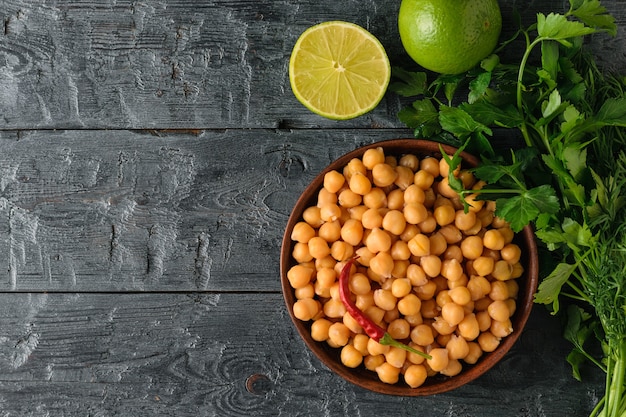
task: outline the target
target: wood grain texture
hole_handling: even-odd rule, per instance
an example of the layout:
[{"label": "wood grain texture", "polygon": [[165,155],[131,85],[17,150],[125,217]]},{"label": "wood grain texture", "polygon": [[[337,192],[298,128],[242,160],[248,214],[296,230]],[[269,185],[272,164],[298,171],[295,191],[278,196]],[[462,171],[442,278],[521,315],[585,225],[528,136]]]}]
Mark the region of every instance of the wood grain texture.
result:
[{"label": "wood grain texture", "polygon": [[409,135],[407,130],[341,130],[307,131],[241,130],[186,133],[112,131],[31,131],[23,133],[4,132],[0,139],[0,289],[32,291],[107,291],[274,290],[279,290],[278,259],[283,230],[292,207],[302,190],[332,160],[362,144]]},{"label": "wood grain texture", "polygon": [[[177,128],[306,127],[400,127],[396,115],[402,104],[395,95],[389,94],[374,112],[351,121],[335,122],[313,115],[296,101],[291,92],[288,79],[288,59],[297,38],[308,26],[327,20],[341,19],[360,24],[380,38],[394,65],[411,64],[401,45],[396,25],[398,1],[272,1],[220,0],[208,2],[181,0],[140,2],[130,1],[71,1],[5,0],[0,5],[0,98],[0,127],[5,129],[66,128]],[[515,31],[512,10],[520,10],[523,22],[530,22],[537,11],[565,10],[562,1],[500,0],[504,18],[503,40]],[[593,40],[601,59],[609,65],[624,68],[626,64],[626,36],[622,30],[616,39],[600,35]],[[624,0],[606,0],[602,2],[617,18],[621,27],[626,23]]]},{"label": "wood grain texture", "polygon": [[375,415],[553,417],[582,417],[588,414],[602,387],[601,375],[592,373],[585,383],[574,382],[564,360],[566,348],[562,339],[553,337],[559,326],[543,311],[536,310],[522,338],[498,366],[475,382],[450,393],[424,398],[399,398],[370,393],[340,379],[312,357],[295,333],[278,294],[0,294],[0,313],[4,320],[0,332],[0,400],[2,415],[37,416],[147,416],[300,416]]}]

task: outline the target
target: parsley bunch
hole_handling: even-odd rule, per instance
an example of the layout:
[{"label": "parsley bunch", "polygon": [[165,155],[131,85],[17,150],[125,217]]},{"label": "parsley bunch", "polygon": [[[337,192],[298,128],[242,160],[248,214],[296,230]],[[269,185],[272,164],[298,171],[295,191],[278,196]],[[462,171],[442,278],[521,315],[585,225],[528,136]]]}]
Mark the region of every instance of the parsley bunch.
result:
[{"label": "parsley bunch", "polygon": [[[575,347],[568,357],[575,376],[580,379],[579,365],[589,359],[607,373],[606,392],[591,415],[607,417],[626,416],[625,378],[626,370],[626,189],[626,78],[617,74],[606,74],[598,68],[593,56],[583,44],[587,36],[599,33],[616,34],[615,20],[597,0],[569,0],[569,10],[564,13],[537,14],[537,22],[526,28],[520,27],[514,37],[503,42],[495,53],[481,62],[480,67],[456,76],[441,75],[429,83],[427,73],[393,68],[396,81],[390,88],[400,95],[415,98],[410,106],[398,113],[400,120],[415,130],[415,136],[433,138],[480,156],[482,161],[474,171],[476,176],[489,184],[480,191],[480,198],[496,200],[496,214],[509,222],[513,230],[519,231],[527,224],[533,224],[538,239],[550,250],[552,266],[539,286],[535,301],[548,305],[555,315],[563,299],[569,300],[565,336]],[[501,62],[499,54],[519,42],[524,45],[518,63]],[[494,133],[516,134],[521,146],[499,147]],[[601,342],[603,354],[598,358],[586,350],[586,342],[593,335]],[[463,189],[462,183],[449,175],[450,184],[462,195],[477,192]],[[460,162],[459,153],[447,158],[452,171]],[[467,96],[459,98],[461,91],[468,91]]]}]

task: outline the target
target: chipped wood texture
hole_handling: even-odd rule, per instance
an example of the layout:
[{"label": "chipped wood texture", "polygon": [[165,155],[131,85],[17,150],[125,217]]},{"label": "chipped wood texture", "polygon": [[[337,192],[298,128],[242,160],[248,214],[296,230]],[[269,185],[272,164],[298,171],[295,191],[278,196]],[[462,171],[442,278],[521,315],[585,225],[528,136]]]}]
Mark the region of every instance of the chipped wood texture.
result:
[{"label": "chipped wood texture", "polygon": [[[288,57],[298,35],[313,23],[339,18],[363,25],[380,38],[394,64],[410,64],[399,42],[395,18],[400,1],[261,0],[173,1],[39,1],[5,0],[0,3],[0,320],[0,408],[2,416],[294,416],[374,415],[560,417],[587,416],[604,387],[601,373],[588,368],[584,383],[575,382],[564,359],[569,347],[560,334],[560,326],[538,306],[519,343],[496,368],[469,386],[431,398],[397,398],[368,393],[339,379],[311,356],[291,325],[280,293],[278,257],[283,228],[298,194],[328,162],[359,145],[412,134],[396,120],[402,101],[390,93],[373,113],[350,121],[332,122],[309,113],[291,95],[287,73]],[[604,0],[622,28],[616,39],[596,35],[591,41],[604,67],[626,68],[625,0]],[[526,23],[539,11],[562,10],[563,1],[501,0],[505,36],[515,31],[512,9],[517,8]]]}]

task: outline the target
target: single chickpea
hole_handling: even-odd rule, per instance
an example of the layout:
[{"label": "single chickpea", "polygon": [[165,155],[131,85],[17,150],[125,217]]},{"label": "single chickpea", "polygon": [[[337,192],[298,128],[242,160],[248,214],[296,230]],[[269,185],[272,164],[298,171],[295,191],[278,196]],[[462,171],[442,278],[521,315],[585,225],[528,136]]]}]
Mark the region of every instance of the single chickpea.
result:
[{"label": "single chickpea", "polygon": [[386,311],[392,310],[396,307],[397,299],[390,290],[378,289],[374,291],[374,301],[375,305],[382,309]]},{"label": "single chickpea", "polygon": [[366,335],[366,334],[361,333],[354,335],[354,336],[352,340],[352,344],[359,352],[363,356],[369,355],[369,353],[367,349],[367,344],[369,340],[369,336]]},{"label": "single chickpea", "polygon": [[427,281],[425,284],[418,286],[414,288],[414,292],[423,302],[433,298],[437,290],[437,286],[435,282],[431,281]]},{"label": "single chickpea", "polygon": [[363,228],[362,223],[358,220],[353,219],[349,219],[341,226],[340,233],[340,238],[347,243],[353,246],[356,246],[360,244],[363,238]]},{"label": "single chickpea", "polygon": [[464,259],[461,249],[459,245],[447,245],[445,250],[442,255],[443,259],[456,259],[459,263],[463,263]]},{"label": "single chickpea", "polygon": [[[393,252],[390,254],[392,255],[392,259],[394,259],[394,266],[391,272],[391,276],[395,278],[401,278],[406,277],[406,273],[407,269],[410,264],[409,260],[396,259],[393,254]],[[392,245],[392,249],[393,251],[393,247]]]},{"label": "single chickpea", "polygon": [[480,256],[474,260],[472,264],[473,268],[477,275],[486,276],[492,273],[495,263],[494,259],[488,256]]},{"label": "single chickpea", "polygon": [[454,224],[458,229],[463,231],[468,230],[474,226],[477,221],[477,217],[475,211],[468,211],[467,213],[463,210],[457,210],[455,216]]},{"label": "single chickpea", "polygon": [[310,206],[303,211],[303,220],[311,226],[315,228],[320,227],[323,222],[320,215],[320,208],[316,206]]},{"label": "single chickpea", "polygon": [[[402,240],[397,240],[391,245],[390,253],[393,259],[397,261],[401,260],[406,262],[410,258],[412,254],[409,247],[408,243]],[[408,268],[408,263],[407,266]]]},{"label": "single chickpea", "polygon": [[320,306],[318,301],[314,299],[310,298],[304,298],[296,301],[293,306],[293,310],[294,316],[300,320],[304,321],[308,321],[314,318],[320,311]]},{"label": "single chickpea", "polygon": [[461,306],[468,304],[472,301],[470,292],[468,288],[464,286],[460,286],[449,290],[448,293],[452,301]]},{"label": "single chickpea", "polygon": [[463,320],[465,316],[465,312],[463,307],[453,302],[448,302],[441,307],[441,316],[446,322],[452,326],[456,326]]},{"label": "single chickpea", "polygon": [[406,295],[399,299],[397,303],[397,307],[400,313],[405,316],[413,316],[419,314],[421,307],[421,301],[415,294],[411,293]]},{"label": "single chickpea", "polygon": [[355,173],[358,173],[364,175],[367,173],[367,167],[363,163],[361,159],[357,158],[353,158],[352,160],[348,162],[348,163],[344,169],[343,173],[346,179],[350,180]]},{"label": "single chickpea", "polygon": [[483,352],[492,352],[498,347],[500,343],[500,339],[491,333],[492,332],[487,331],[480,334],[477,340]]},{"label": "single chickpea", "polygon": [[361,326],[354,318],[350,313],[346,312],[343,317],[342,320],[343,324],[350,330],[352,334],[359,334],[363,333],[363,330]]},{"label": "single chickpea", "polygon": [[401,210],[404,206],[404,192],[399,189],[394,189],[387,194],[387,208],[394,210]]},{"label": "single chickpea", "polygon": [[495,300],[488,306],[487,310],[490,317],[494,320],[503,322],[509,319],[509,313],[510,311],[508,306],[505,301],[499,300]]},{"label": "single chickpea", "polygon": [[371,307],[375,307],[373,295],[373,292],[369,292],[366,294],[360,294],[356,295],[356,298],[355,303],[357,307],[358,308],[362,311],[366,311],[367,309]]},{"label": "single chickpea", "polygon": [[425,170],[419,170],[415,173],[413,181],[416,186],[422,190],[426,190],[432,187],[435,177],[429,172]]},{"label": "single chickpea", "polygon": [[402,340],[408,338],[410,334],[410,325],[404,318],[398,318],[388,323],[387,331],[391,337],[397,340]]},{"label": "single chickpea", "polygon": [[371,181],[369,179],[366,175],[359,172],[354,172],[350,178],[349,183],[349,188],[357,194],[361,195],[365,195],[371,191],[372,187]]},{"label": "single chickpea", "polygon": [[498,230],[503,237],[504,238],[505,244],[511,243],[515,235],[509,225],[505,227],[499,228]]},{"label": "single chickpea", "polygon": [[491,300],[507,300],[510,296],[509,292],[509,288],[505,282],[499,281],[494,281],[490,283],[491,288],[488,294]]},{"label": "single chickpea", "polygon": [[406,223],[412,224],[414,225],[419,224],[425,221],[429,218],[429,214],[427,208],[421,203],[417,203],[412,202],[405,204],[402,211],[405,218]]},{"label": "single chickpea", "polygon": [[505,243],[504,238],[500,231],[497,229],[490,229],[485,232],[483,239],[483,245],[488,248],[494,250],[500,250],[504,247]]},{"label": "single chickpea", "polygon": [[362,200],[363,204],[367,207],[371,208],[376,209],[382,208],[387,206],[387,196],[385,192],[382,188],[374,187],[367,193],[363,195]]},{"label": "single chickpea", "polygon": [[512,243],[508,243],[502,248],[500,252],[502,259],[506,261],[510,264],[513,265],[519,262],[521,257],[521,250],[519,246]]},{"label": "single chickpea", "polygon": [[404,190],[413,183],[413,172],[410,168],[406,167],[400,165],[395,167],[394,169],[396,173],[396,178],[393,182],[398,189],[399,190]]},{"label": "single chickpea", "polygon": [[375,372],[377,367],[383,364],[385,361],[384,355],[380,354],[381,355],[368,355],[364,357],[363,363],[366,369],[371,370],[369,371]]},{"label": "single chickpea", "polygon": [[493,320],[491,324],[490,331],[493,335],[499,338],[503,338],[509,335],[513,332],[513,328],[511,320],[507,318],[506,320],[502,321]]},{"label": "single chickpea", "polygon": [[326,188],[321,188],[318,193],[317,202],[317,206],[321,208],[323,206],[327,204],[337,204],[338,198],[336,193],[328,191]]},{"label": "single chickpea", "polygon": [[482,238],[478,236],[468,236],[460,243],[460,247],[463,255],[466,259],[474,260],[481,256],[484,248]]},{"label": "single chickpea", "polygon": [[443,348],[434,348],[428,352],[432,359],[427,359],[427,363],[432,370],[436,372],[440,372],[448,366],[449,360],[448,353],[447,349]]},{"label": "single chickpea", "polygon": [[434,341],[434,335],[432,329],[429,325],[425,324],[421,324],[416,326],[411,330],[410,335],[411,341],[416,344],[420,346],[426,346],[431,345]]},{"label": "single chickpea", "polygon": [[344,346],[348,343],[350,335],[350,331],[342,322],[337,322],[332,324],[329,328],[329,340],[333,342],[334,345],[339,346]]},{"label": "single chickpea", "polygon": [[433,232],[437,229],[438,225],[436,220],[434,216],[432,214],[428,213],[426,219],[418,224],[419,228],[422,233],[428,234]]},{"label": "single chickpea", "polygon": [[462,365],[458,360],[454,359],[450,359],[448,365],[444,369],[440,371],[441,374],[449,377],[457,375],[462,371]]},{"label": "single chickpea", "polygon": [[[440,309],[436,303],[435,299],[431,298],[425,299],[421,299],[422,301],[420,311],[421,316],[426,319],[433,319],[440,315]],[[420,297],[419,295],[418,293],[418,297]]]},{"label": "single chickpea", "polygon": [[361,221],[362,219],[363,213],[369,209],[366,206],[362,205],[357,205],[357,206],[349,208],[348,209],[349,215],[350,213],[350,217],[349,219]]},{"label": "single chickpea", "polygon": [[396,305],[396,307],[393,309],[385,312],[383,319],[384,323],[389,323],[401,317]]},{"label": "single chickpea", "polygon": [[383,229],[388,231],[393,234],[399,235],[403,232],[406,225],[406,221],[404,215],[401,211],[397,210],[390,210],[385,214],[383,218],[382,225]]},{"label": "single chickpea", "polygon": [[435,255],[442,255],[446,250],[448,246],[448,243],[445,236],[441,233],[441,229],[434,233],[429,236],[430,244],[430,254]]},{"label": "single chickpea", "polygon": [[326,267],[322,267],[317,270],[316,277],[316,282],[320,285],[325,288],[331,288],[336,282],[337,276],[336,272],[334,268]]},{"label": "single chickpea", "polygon": [[416,287],[423,286],[428,282],[428,278],[425,273],[421,266],[414,264],[410,264],[407,268],[407,275],[406,277],[410,280],[412,285]]},{"label": "single chickpea", "polygon": [[333,203],[326,203],[320,207],[320,215],[321,219],[325,222],[329,222],[334,221],[340,218],[342,214],[341,208],[337,204]]},{"label": "single chickpea", "polygon": [[462,337],[456,335],[452,335],[450,339],[446,345],[446,348],[448,351],[450,359],[462,359],[466,357],[469,353],[469,345],[467,341]]},{"label": "single chickpea", "polygon": [[365,240],[365,245],[371,252],[375,254],[381,252],[386,252],[390,250],[392,242],[390,235],[382,229],[378,228],[373,228]]},{"label": "single chickpea", "polygon": [[406,360],[407,352],[406,350],[395,346],[391,346],[388,352],[384,354],[386,362],[390,364],[396,368],[402,368]]},{"label": "single chickpea", "polygon": [[333,221],[328,221],[323,224],[318,230],[318,236],[324,239],[327,243],[332,243],[336,241],[341,238],[341,227],[342,229],[341,223],[338,219]]},{"label": "single chickpea", "polygon": [[447,259],[442,262],[441,271],[441,275],[448,279],[448,280],[453,281],[460,279],[464,272],[463,267],[456,259]]},{"label": "single chickpea", "polygon": [[304,221],[295,224],[291,234],[291,239],[297,242],[307,243],[310,239],[316,235],[316,233],[314,229],[311,225]]},{"label": "single chickpea", "polygon": [[340,207],[351,208],[358,206],[362,203],[362,196],[354,192],[350,188],[345,188],[339,193],[337,202]]},{"label": "single chickpea", "polygon": [[329,336],[329,328],[334,323],[329,320],[324,318],[321,318],[314,321],[311,326],[311,335],[314,340],[320,342],[326,341]]},{"label": "single chickpea", "polygon": [[439,226],[443,226],[447,225],[451,223],[455,220],[455,215],[456,213],[454,209],[451,205],[441,205],[436,207],[433,213],[436,221]]},{"label": "single chickpea", "polygon": [[431,247],[431,241],[427,235],[420,233],[412,238],[407,244],[410,251],[414,256],[422,257],[427,256],[431,254],[430,245]]},{"label": "single chickpea", "polygon": [[305,286],[300,288],[294,289],[294,294],[296,298],[297,299],[315,298],[315,292],[314,285],[310,283]]},{"label": "single chickpea", "polygon": [[305,263],[313,260],[313,258],[309,251],[307,243],[295,242],[292,252],[292,256],[296,262],[301,263]]},{"label": "single chickpea", "polygon": [[342,174],[335,170],[331,170],[324,175],[323,185],[325,189],[332,193],[337,193],[341,188],[344,184],[345,178]]},{"label": "single chickpea", "polygon": [[398,175],[397,170],[385,163],[375,165],[372,169],[372,178],[375,185],[379,187],[386,187],[392,185],[396,179]]},{"label": "single chickpea", "polygon": [[369,209],[364,212],[363,213],[361,221],[364,228],[372,230],[376,228],[382,227],[382,223],[383,217],[378,209]]},{"label": "single chickpea", "polygon": [[491,291],[491,284],[484,276],[472,275],[468,280],[467,287],[470,292],[473,301],[475,301],[484,297]]},{"label": "single chickpea", "polygon": [[287,277],[290,283],[293,288],[301,288],[305,286],[310,283],[312,277],[315,271],[313,268],[300,264],[291,267],[287,273]]},{"label": "single chickpea", "polygon": [[400,368],[397,368],[385,361],[384,363],[377,367],[376,368],[376,372],[380,380],[385,383],[390,384],[395,384],[398,382],[400,373]]},{"label": "single chickpea", "polygon": [[490,329],[492,320],[488,312],[489,311],[483,310],[485,311],[477,311],[475,314],[479,326],[479,330],[482,332],[486,331]]},{"label": "single chickpea", "polygon": [[366,168],[370,170],[374,168],[378,164],[385,163],[385,156],[384,151],[382,147],[376,147],[374,148],[370,148],[366,150],[363,154],[362,158],[362,163]]},{"label": "single chickpea", "polygon": [[341,363],[350,368],[356,368],[362,363],[363,359],[363,355],[351,344],[346,344],[342,349],[340,355]]},{"label": "single chickpea", "polygon": [[439,316],[436,316],[434,321],[431,325],[438,335],[437,339],[437,343],[445,345],[446,342],[442,342],[438,337],[450,335],[456,331],[456,325],[452,325],[446,321],[446,320]]},{"label": "single chickpea", "polygon": [[310,254],[316,259],[320,259],[324,258],[330,254],[330,248],[327,241],[320,237],[317,236],[312,238],[308,241],[308,245]]},{"label": "single chickpea", "polygon": [[405,167],[407,167],[413,171],[417,170],[419,167],[419,159],[416,155],[412,154],[405,154],[400,157],[399,161],[399,165]]},{"label": "single chickpea", "polygon": [[463,361],[471,365],[476,364],[482,355],[483,352],[480,346],[477,342],[468,342],[469,349],[469,353],[464,357]]},{"label": "single chickpea", "polygon": [[425,191],[416,184],[410,184],[404,191],[404,200],[406,204],[412,203],[419,204],[423,204],[425,200]]},{"label": "single chickpea", "polygon": [[410,280],[407,278],[398,278],[393,280],[392,284],[391,289],[392,294],[397,298],[402,298],[410,294],[412,287]]},{"label": "single chickpea", "polygon": [[342,318],[346,313],[346,309],[343,303],[339,300],[331,298],[324,303],[323,308],[324,315],[329,318]]},{"label": "single chickpea", "polygon": [[449,198],[453,198],[458,197],[458,193],[453,189],[451,187],[449,183],[448,177],[446,176],[441,179],[437,184],[436,188],[439,195]]},{"label": "single chickpea", "polygon": [[350,276],[349,281],[349,285],[350,291],[354,294],[359,295],[363,295],[368,294],[371,290],[371,285],[369,280],[367,276],[358,272]]},{"label": "single chickpea", "polygon": [[389,351],[390,347],[389,345],[383,345],[379,343],[373,339],[369,338],[367,345],[367,349],[370,355],[374,356],[387,354],[386,353]]},{"label": "single chickpea", "polygon": [[491,276],[496,279],[500,281],[506,281],[511,279],[513,271],[513,266],[505,260],[500,260],[495,262],[493,272],[492,270]]},{"label": "single chickpea", "polygon": [[459,335],[466,339],[468,341],[474,340],[481,334],[480,331],[478,322],[474,313],[472,313],[465,316],[461,322],[457,326]]},{"label": "single chickpea", "polygon": [[426,369],[423,365],[419,364],[412,364],[406,368],[404,375],[404,380],[411,388],[415,388],[419,387],[424,384],[428,375]]},{"label": "single chickpea", "polygon": [[434,177],[438,177],[440,172],[438,159],[437,159],[433,157],[429,157],[422,159],[420,162],[420,169],[423,170],[427,171],[429,173]]},{"label": "single chickpea", "polygon": [[432,255],[428,255],[420,258],[420,265],[428,277],[435,277],[439,275],[441,271],[442,261],[438,256]]}]

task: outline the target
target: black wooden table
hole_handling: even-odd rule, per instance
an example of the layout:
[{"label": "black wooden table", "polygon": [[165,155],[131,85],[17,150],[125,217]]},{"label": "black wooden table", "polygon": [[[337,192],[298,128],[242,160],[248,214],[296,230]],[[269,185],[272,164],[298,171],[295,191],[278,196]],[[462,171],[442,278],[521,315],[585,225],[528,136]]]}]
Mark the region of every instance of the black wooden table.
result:
[{"label": "black wooden table", "polygon": [[[351,121],[333,122],[313,115],[298,103],[290,91],[287,69],[291,49],[300,33],[311,24],[336,18],[362,24],[382,40],[393,63],[406,62],[395,24],[400,1],[266,0],[167,1],[81,0],[3,0],[0,4],[0,218],[0,416],[405,416],[586,416],[602,393],[603,375],[587,368],[583,383],[573,380],[564,358],[570,347],[561,337],[560,324],[538,305],[520,341],[497,367],[472,384],[446,394],[425,398],[387,397],[362,390],[338,378],[313,357],[297,335],[284,306],[279,284],[279,250],[283,229],[294,202],[309,181],[331,160],[363,143],[412,135],[395,117],[403,103],[390,93],[374,112]],[[626,68],[626,1],[603,0],[622,28],[617,38],[593,37],[599,59],[608,67]],[[505,31],[512,32],[512,8],[517,7],[527,21],[538,11],[564,11],[564,1],[501,0]]]}]

